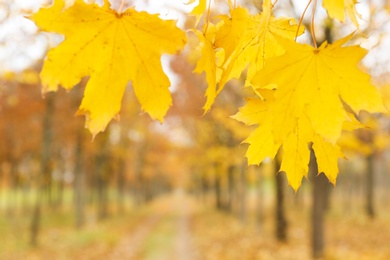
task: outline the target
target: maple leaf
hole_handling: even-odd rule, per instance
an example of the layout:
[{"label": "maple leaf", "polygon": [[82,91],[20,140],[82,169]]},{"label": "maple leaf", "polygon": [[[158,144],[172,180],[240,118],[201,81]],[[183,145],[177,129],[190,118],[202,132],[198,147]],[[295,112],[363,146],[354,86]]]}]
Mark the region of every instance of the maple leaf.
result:
[{"label": "maple leaf", "polygon": [[345,12],[347,11],[348,14],[351,20],[355,25],[357,27],[359,27],[359,24],[357,18],[361,16],[356,12],[356,6],[357,0],[323,0],[322,4],[325,9],[326,9],[330,18],[336,19],[342,22],[346,21],[345,20]]},{"label": "maple leaf", "polygon": [[382,86],[380,90],[384,100],[385,107],[386,107],[389,112],[390,110],[390,85]]},{"label": "maple leaf", "polygon": [[334,185],[338,172],[338,158],[345,158],[336,142],[340,137],[342,129],[351,130],[363,127],[350,110],[356,113],[362,110],[366,110],[370,112],[383,112],[384,108],[378,90],[369,81],[371,77],[357,68],[357,63],[366,55],[366,50],[358,46],[341,47],[353,36],[348,36],[332,44],[324,44],[318,48],[280,38],[278,40],[285,50],[284,54],[267,61],[265,67],[256,74],[252,83],[258,98],[248,99],[246,104],[233,118],[243,122],[248,125],[260,125],[255,130],[244,142],[250,143],[246,154],[249,164],[259,164],[267,157],[274,158],[279,148],[283,146],[283,156],[280,170],[286,172],[288,182],[296,191],[299,187],[303,177],[307,176],[310,157],[309,145],[311,144],[317,160],[319,174],[323,172]]},{"label": "maple leaf", "polygon": [[256,87],[262,87],[272,84],[276,84],[275,101],[270,109],[273,114],[273,131],[275,135],[275,139],[283,141],[296,127],[298,118],[305,116],[309,118],[315,132],[319,134],[331,143],[335,143],[340,135],[344,121],[350,121],[350,117],[344,109],[342,101],[351,107],[356,113],[363,109],[369,112],[384,112],[382,98],[376,87],[370,84],[370,76],[357,68],[357,63],[366,55],[367,51],[359,46],[353,46],[341,47],[353,36],[348,36],[332,44],[324,44],[317,48],[304,44],[299,44],[279,37],[279,41],[286,50],[284,54],[268,61],[266,67],[257,73],[252,82]]},{"label": "maple leaf", "polygon": [[[195,26],[198,25],[199,22],[201,17],[205,11],[207,6],[207,0],[199,0],[199,2],[198,3],[190,13],[190,14],[195,16],[196,18]],[[186,4],[192,4],[197,0],[191,0]]]},{"label": "maple leaf", "polygon": [[[231,10],[231,17],[223,17],[224,24],[216,35],[215,46],[225,49],[225,60],[222,66],[223,72],[219,84],[218,93],[222,90],[225,84],[231,79],[239,77],[244,69],[248,66],[247,83],[250,82],[255,73],[263,67],[267,59],[280,55],[284,52],[283,48],[277,41],[275,36],[284,37],[290,39],[294,39],[298,29],[293,18],[289,18],[283,17],[277,18],[273,16],[272,11],[273,6],[270,0],[265,0],[263,4],[263,9],[262,13],[255,15],[250,15],[247,9],[239,7]],[[297,34],[300,35],[303,31],[302,27]]]},{"label": "maple leaf", "polygon": [[[258,165],[267,157],[273,159],[281,145],[281,142],[275,142],[273,133],[272,132],[272,126],[270,118],[269,108],[270,104],[274,101],[273,96],[273,90],[261,90],[261,97],[263,98],[248,98],[246,104],[238,110],[240,111],[235,115],[231,117],[248,125],[259,125],[259,127],[255,129],[243,143],[248,143],[249,145],[246,155],[249,165]],[[258,92],[256,94],[260,95]]]},{"label": "maple leaf", "polygon": [[297,120],[297,124],[293,132],[290,133],[283,143],[283,157],[280,170],[285,172],[286,174],[289,185],[296,191],[300,187],[302,179],[305,175],[307,178],[308,170],[308,165],[310,160],[310,156],[309,143],[313,138],[313,132],[309,122],[307,118],[303,117]]},{"label": "maple leaf", "polygon": [[[239,78],[242,72],[248,67],[248,72],[246,86],[257,70],[263,67],[265,60],[283,53],[283,47],[276,41],[275,36],[276,35],[293,39],[298,31],[293,18],[275,18],[272,14],[272,5],[270,0],[266,0],[263,4],[263,13],[256,15],[250,15],[246,8],[238,7],[230,10],[230,16],[226,15],[221,15],[217,17],[221,20],[217,25],[213,38],[209,37],[210,46],[217,50],[223,50],[223,59],[219,58],[220,65],[216,64],[217,68],[222,71],[212,79],[217,78],[217,87],[214,80],[208,80],[207,101],[204,107],[205,113],[209,110],[214,101],[216,96],[221,92],[228,81],[234,78]],[[216,74],[205,66],[202,70],[211,75]],[[300,34],[303,32],[303,28],[297,33]]]},{"label": "maple leaf", "polygon": [[261,125],[252,132],[247,139],[244,140],[243,143],[248,143],[249,145],[248,149],[245,156],[247,157],[249,165],[259,165],[264,159],[269,158],[273,159],[275,156],[281,145],[281,143],[276,142],[273,135],[272,130],[271,124],[267,123]]},{"label": "maple leaf", "polygon": [[193,72],[200,74],[200,73],[205,72],[208,85],[205,95],[208,98],[203,108],[206,113],[209,110],[215,99],[217,95],[216,91],[217,83],[219,80],[222,72],[219,67],[224,59],[224,50],[220,48],[221,49],[215,49],[213,44],[217,27],[217,26],[211,23],[207,25],[207,32],[203,33],[197,30],[192,30],[199,39],[199,43],[196,48],[200,53],[200,57],[196,63],[196,67]]},{"label": "maple leaf", "polygon": [[259,165],[265,158],[269,158],[273,159],[282,145],[283,149],[283,156],[280,171],[285,171],[289,185],[295,190],[299,189],[303,177],[307,177],[310,154],[309,144],[313,142],[313,149],[315,153],[317,161],[319,173],[324,172],[330,181],[335,185],[338,172],[338,158],[344,158],[339,146],[325,141],[321,136],[314,134],[311,124],[307,117],[302,117],[297,120],[297,124],[293,132],[291,132],[283,142],[276,141],[272,130],[272,115],[269,111],[269,107],[276,101],[269,96],[264,100],[257,98],[247,99],[246,105],[240,109],[238,113],[233,118],[243,122],[247,125],[259,124],[258,126],[243,143],[248,143],[249,145],[246,155],[249,165]]},{"label": "maple leaf", "polygon": [[337,143],[343,150],[346,154],[349,159],[352,155],[361,154],[364,156],[367,156],[371,154],[372,150],[372,149],[369,144],[364,142],[357,137],[356,132],[348,132],[346,131],[340,138]]},{"label": "maple leaf", "polygon": [[318,167],[318,171],[319,173],[323,172],[327,177],[331,183],[336,184],[336,179],[339,171],[338,168],[338,158],[345,158],[343,153],[342,153],[341,149],[337,144],[333,144],[325,141],[320,135],[315,135],[313,141],[313,149],[315,154]]},{"label": "maple leaf", "polygon": [[236,115],[230,117],[242,122],[248,125],[261,125],[266,121],[269,110],[270,103],[274,102],[274,91],[265,89],[259,89],[259,92],[255,92],[258,97],[254,98],[247,98],[245,106],[241,107]]},{"label": "maple leaf", "polygon": [[94,135],[103,130],[112,118],[118,114],[126,85],[131,80],[136,95],[143,108],[151,117],[162,121],[165,114],[172,102],[169,90],[170,83],[168,78],[163,72],[160,59],[162,54],[174,54],[184,47],[186,40],[185,33],[176,27],[175,22],[170,20],[165,21],[160,19],[157,15],[152,15],[145,12],[138,12],[132,7],[121,13],[111,10],[107,0],[102,7],[95,4],[87,4],[80,0],[76,0],[74,5],[64,10],[64,1],[56,0],[51,7],[41,9],[32,18],[42,30],[63,34],[66,38],[60,45],[49,51],[41,73],[44,92],[57,90],[59,84],[69,90],[85,76],[90,76],[79,112],[86,115],[86,125]]}]

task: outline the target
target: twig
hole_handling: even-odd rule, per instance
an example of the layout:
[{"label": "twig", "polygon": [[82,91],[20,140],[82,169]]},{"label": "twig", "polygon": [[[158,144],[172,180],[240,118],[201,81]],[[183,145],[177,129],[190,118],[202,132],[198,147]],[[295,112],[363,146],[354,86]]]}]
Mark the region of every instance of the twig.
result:
[{"label": "twig", "polygon": [[207,12],[206,21],[206,27],[204,31],[204,35],[206,35],[208,28],[208,26],[210,21],[211,5],[211,1],[213,0],[209,0],[208,8]]},{"label": "twig", "polygon": [[124,6],[126,0],[122,0],[121,4],[118,10],[118,13],[121,13]]},{"label": "twig", "polygon": [[317,3],[317,0],[314,0],[313,5],[312,11],[311,24],[311,34],[313,42],[315,48],[317,49],[317,42],[315,32],[315,28],[314,21]]},{"label": "twig", "polygon": [[302,24],[305,14],[309,7],[312,2],[312,0],[310,0],[305,8],[303,14],[302,12],[302,16],[301,16],[299,21],[298,26],[295,37],[295,42],[296,40],[297,39],[300,27]]}]

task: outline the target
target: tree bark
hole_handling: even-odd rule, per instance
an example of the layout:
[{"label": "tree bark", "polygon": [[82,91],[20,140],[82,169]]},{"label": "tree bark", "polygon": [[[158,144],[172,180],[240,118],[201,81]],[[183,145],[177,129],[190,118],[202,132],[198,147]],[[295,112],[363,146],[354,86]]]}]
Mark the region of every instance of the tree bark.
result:
[{"label": "tree bark", "polygon": [[101,138],[94,141],[97,143],[98,148],[98,152],[95,156],[95,168],[97,191],[98,215],[98,219],[104,219],[108,217],[108,196],[107,191],[109,171],[109,157],[108,159],[109,153],[108,148],[109,144],[108,143],[109,133],[108,128],[105,132],[100,134],[97,138]]},{"label": "tree bark", "polygon": [[202,200],[204,204],[207,204],[207,200],[209,191],[208,183],[206,178],[203,174],[201,177],[201,182],[202,196]]},{"label": "tree bark", "polygon": [[276,237],[278,241],[282,242],[286,242],[287,238],[287,228],[288,226],[285,214],[285,205],[284,201],[285,195],[284,191],[285,187],[285,176],[278,172],[280,168],[280,163],[277,157],[274,161],[275,170],[276,192]]},{"label": "tree bark", "polygon": [[[30,241],[31,245],[36,246],[38,243],[38,238],[40,230],[42,200],[43,192],[49,187],[48,182],[50,183],[51,175],[52,170],[51,167],[50,157],[52,153],[52,124],[54,109],[54,98],[53,93],[46,94],[46,105],[42,128],[42,147],[40,165],[40,172],[38,176],[37,196],[31,222],[30,231]],[[50,190],[49,192],[49,198],[50,196]]]},{"label": "tree bark", "polygon": [[367,165],[366,176],[366,212],[367,216],[371,218],[375,218],[374,199],[374,185],[375,175],[374,177],[375,169],[375,158],[373,153],[366,158]]},{"label": "tree bark", "polygon": [[84,171],[82,166],[83,158],[83,133],[81,129],[77,131],[77,136],[75,150],[75,161],[74,172],[75,176],[74,185],[74,192],[75,214],[75,219],[76,217],[75,225],[77,229],[81,228],[85,222],[85,214],[84,210],[85,202],[85,176]]},{"label": "tree bark", "polygon": [[57,191],[56,195],[55,206],[56,208],[60,208],[62,206],[63,202],[64,190],[65,186],[64,179],[64,162],[61,162],[61,177],[59,181],[58,179],[57,186]]},{"label": "tree bark", "polygon": [[32,217],[30,228],[30,244],[35,247],[36,246],[38,245],[38,238],[40,230],[41,212],[41,193],[42,193],[39,189],[37,192],[37,197],[34,208],[33,212]]},{"label": "tree bark", "polygon": [[227,201],[226,206],[226,210],[231,213],[233,210],[233,202],[235,186],[234,177],[234,166],[230,166],[228,170],[228,191]]},{"label": "tree bark", "polygon": [[312,185],[313,185],[312,194],[312,232],[311,236],[312,238],[312,255],[314,259],[322,258],[324,254],[325,243],[324,224],[324,220],[326,205],[326,189],[328,188],[329,182],[325,175],[323,174],[318,175],[318,167],[314,153],[311,148],[310,172]]},{"label": "tree bark", "polygon": [[7,208],[6,212],[8,217],[12,217],[16,211],[17,209],[17,199],[19,186],[17,166],[17,160],[13,158],[11,158],[10,163],[10,173],[9,171],[10,179],[10,186],[8,194],[9,198],[8,202],[7,203]]},{"label": "tree bark", "polygon": [[118,210],[119,214],[123,214],[125,212],[124,201],[125,196],[126,180],[125,176],[126,166],[125,160],[123,158],[119,158],[118,163],[119,163],[118,168],[118,177],[117,181],[118,197],[117,196]]},{"label": "tree bark", "polygon": [[215,197],[216,201],[215,203],[216,209],[221,210],[223,208],[222,204],[221,187],[221,177],[219,173],[217,172],[215,176],[215,187],[214,185],[215,193]]},{"label": "tree bark", "polygon": [[260,171],[259,174],[257,186],[257,214],[256,212],[257,218],[257,226],[259,231],[261,232],[263,227],[264,215],[264,200],[263,181],[262,174]]},{"label": "tree bark", "polygon": [[239,213],[240,219],[242,223],[246,224],[247,220],[247,216],[246,207],[247,209],[246,200],[246,185],[247,187],[246,178],[246,162],[239,166],[240,176],[240,187],[239,200],[240,204]]},{"label": "tree bark", "polygon": [[287,238],[287,222],[285,214],[284,199],[284,187],[285,183],[283,174],[278,173],[275,175],[276,185],[276,236],[277,240],[282,242],[286,242]]}]

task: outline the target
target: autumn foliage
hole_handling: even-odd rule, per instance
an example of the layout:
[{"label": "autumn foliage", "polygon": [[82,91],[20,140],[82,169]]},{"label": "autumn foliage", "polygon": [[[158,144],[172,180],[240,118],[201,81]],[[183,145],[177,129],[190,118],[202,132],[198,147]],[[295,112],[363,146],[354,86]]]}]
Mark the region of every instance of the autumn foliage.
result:
[{"label": "autumn foliage", "polygon": [[[207,99],[203,110],[208,111],[229,80],[245,77],[245,86],[251,89],[252,96],[248,97],[246,103],[233,118],[257,127],[244,142],[250,143],[246,154],[249,164],[259,164],[268,157],[273,159],[279,150],[284,150],[280,171],[286,172],[289,183],[295,190],[299,188],[302,178],[307,175],[311,146],[314,151],[320,172],[324,172],[331,182],[335,184],[338,171],[338,159],[344,156],[337,143],[343,131],[352,131],[362,126],[356,115],[363,110],[373,113],[385,111],[379,91],[370,82],[370,76],[358,68],[358,64],[368,51],[357,45],[347,46],[353,33],[332,43],[323,42],[318,48],[314,31],[311,32],[313,46],[297,42],[296,38],[304,32],[301,22],[288,17],[277,17],[272,13],[275,4],[268,0],[264,0],[261,13],[253,14],[231,1],[226,1],[230,9],[229,14],[221,14],[211,17],[209,1],[201,0],[189,15],[196,17],[194,25],[187,33],[197,36],[198,43],[188,51],[195,56],[195,73],[204,73],[208,86],[205,94]],[[61,44],[48,52],[41,74],[43,91],[56,91],[59,85],[70,90],[85,76],[90,76],[78,114],[86,114],[86,125],[94,136],[104,130],[108,124],[119,112],[126,85],[131,81],[135,94],[143,109],[153,118],[162,121],[172,102],[169,90],[170,81],[163,71],[160,58],[162,54],[175,54],[183,49],[187,41],[186,33],[177,27],[174,20],[161,20],[157,15],[136,11],[134,7],[124,10],[112,10],[108,1],[104,1],[104,5],[88,4],[78,0],[67,9],[63,0],[55,0],[52,6],[41,10],[31,17],[42,30],[62,34],[66,38]],[[356,1],[324,0],[323,5],[330,17],[344,22],[347,13],[354,25],[358,26],[358,15],[355,7]],[[311,23],[314,28],[314,11]]]}]

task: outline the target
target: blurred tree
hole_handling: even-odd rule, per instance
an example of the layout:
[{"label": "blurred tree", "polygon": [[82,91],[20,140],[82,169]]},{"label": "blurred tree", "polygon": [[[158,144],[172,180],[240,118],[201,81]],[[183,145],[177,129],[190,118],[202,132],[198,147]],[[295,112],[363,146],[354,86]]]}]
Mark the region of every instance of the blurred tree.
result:
[{"label": "blurred tree", "polygon": [[40,165],[40,172],[37,180],[38,182],[37,195],[34,210],[32,215],[31,226],[31,236],[30,240],[32,245],[35,246],[38,244],[38,236],[40,231],[41,223],[41,215],[43,199],[45,195],[48,196],[48,200],[51,201],[52,181],[53,159],[51,156],[53,152],[52,148],[53,136],[52,130],[53,126],[52,126],[54,107],[54,93],[50,93],[46,95],[45,103],[45,107],[43,119],[42,132],[42,143]]},{"label": "blurred tree", "polygon": [[276,185],[275,189],[276,193],[276,210],[275,214],[276,226],[276,239],[282,242],[286,242],[287,240],[287,233],[288,223],[286,218],[285,205],[285,175],[284,177],[280,171],[279,173],[280,167],[280,162],[278,158],[278,157],[274,160],[275,174],[275,179]]}]

